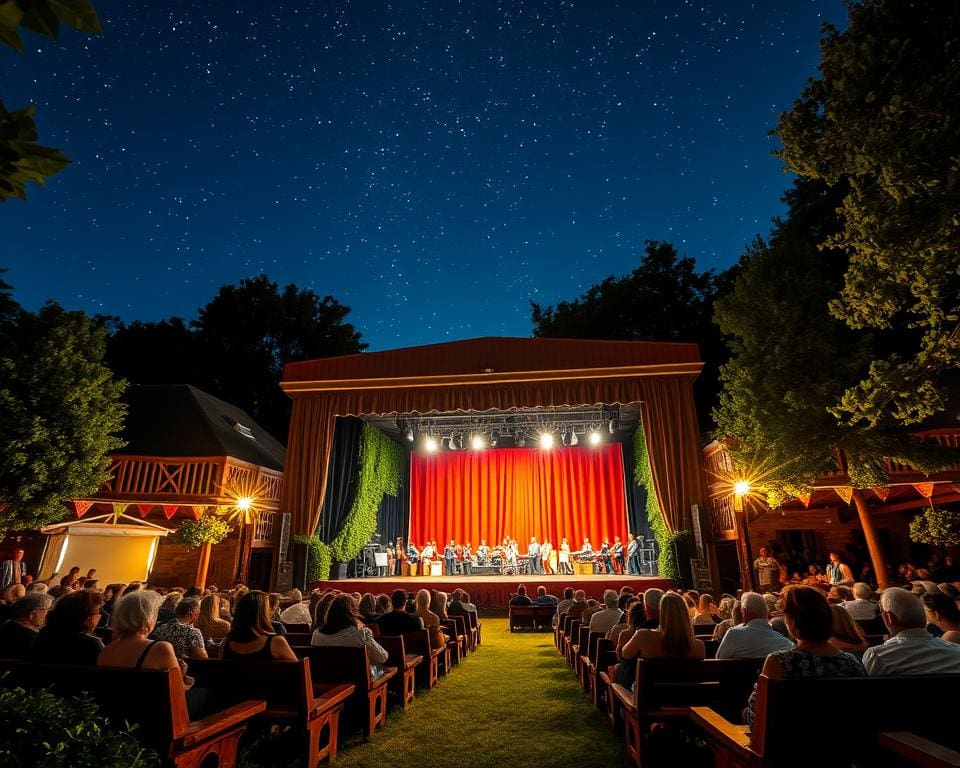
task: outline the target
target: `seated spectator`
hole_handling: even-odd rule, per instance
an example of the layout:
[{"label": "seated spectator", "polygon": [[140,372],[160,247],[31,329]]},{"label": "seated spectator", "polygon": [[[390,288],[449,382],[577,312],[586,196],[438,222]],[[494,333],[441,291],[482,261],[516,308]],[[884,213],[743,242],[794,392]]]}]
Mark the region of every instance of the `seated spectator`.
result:
[{"label": "seated spectator", "polygon": [[[396,636],[419,631],[423,628],[421,620],[416,616],[409,613],[405,610],[406,602],[406,591],[399,589],[393,592],[390,597],[392,609],[390,612],[382,614],[376,621],[382,635],[389,636]],[[453,609],[453,604],[451,604],[451,612]]]},{"label": "seated spectator", "polygon": [[743,619],[743,624],[732,626],[724,633],[716,654],[717,659],[744,658],[763,658],[775,652],[794,648],[794,643],[779,633],[770,626],[768,619],[768,606],[764,596],[754,592],[746,592],[741,596],[740,609]]},{"label": "seated spectator", "polygon": [[705,593],[700,596],[696,610],[692,620],[693,625],[707,625],[712,626],[720,622],[712,596]]},{"label": "seated spectator", "polygon": [[539,605],[552,605],[556,606],[559,602],[558,598],[554,595],[547,593],[546,587],[542,585],[537,587],[537,596],[533,603]]},{"label": "seated spectator", "polygon": [[446,636],[443,632],[441,626],[439,616],[430,610],[430,593],[425,589],[420,589],[416,595],[416,614],[421,621],[424,628],[428,630],[430,637],[430,643],[432,648],[440,648],[445,646],[448,641]]},{"label": "seated spectator", "polygon": [[81,590],[64,594],[54,605],[47,614],[46,624],[40,631],[33,647],[31,656],[34,660],[50,663],[85,665],[94,665],[104,646],[101,640],[92,634],[100,620],[100,608],[102,604],[102,596],[99,592]]},{"label": "seated spectator", "polygon": [[[272,630],[275,634],[284,635],[288,634],[286,627],[280,617],[280,612],[281,594],[274,592],[267,593],[268,611],[270,617]],[[307,602],[308,610],[311,603]]]},{"label": "seated spectator", "polygon": [[362,597],[359,604],[358,611],[360,617],[363,622],[374,623],[378,615],[376,608],[376,601],[372,593],[365,593]]},{"label": "seated spectator", "polygon": [[175,590],[164,596],[160,604],[157,619],[157,624],[161,625],[176,618],[176,607],[183,598],[183,593],[177,590]]},{"label": "seated spectator", "polygon": [[633,636],[637,630],[641,628],[645,619],[645,613],[642,601],[635,599],[627,611],[627,621],[625,626],[617,632],[615,626],[610,632],[615,633],[607,637],[613,642],[615,651],[619,659],[622,648]]},{"label": "seated spectator", "polygon": [[152,635],[153,639],[166,641],[171,644],[178,659],[198,658],[203,659],[208,657],[203,636],[200,630],[195,626],[200,614],[200,600],[196,598],[184,598],[176,606],[174,620],[157,626]]},{"label": "seated spectator", "polygon": [[16,614],[14,607],[15,603],[26,594],[26,587],[20,583],[16,583],[6,586],[0,595],[0,623],[14,619]]},{"label": "seated spectator", "polygon": [[230,631],[223,642],[222,659],[261,658],[290,661],[295,661],[296,657],[285,638],[273,633],[269,615],[269,602],[266,594],[260,590],[246,591],[236,602]]},{"label": "seated spectator", "polygon": [[475,614],[479,613],[476,605],[472,603],[469,593],[464,592],[462,598],[462,603],[466,611]]},{"label": "seated spectator", "polygon": [[320,599],[317,603],[313,615],[313,620],[310,626],[315,630],[324,624],[326,620],[327,611],[338,593],[331,591],[322,595]]},{"label": "seated spectator", "polygon": [[649,588],[643,594],[643,601],[645,618],[640,628],[647,629],[657,629],[659,626],[659,618],[660,604],[664,594],[663,590],[656,588]]},{"label": "seated spectator", "polygon": [[517,588],[517,593],[509,601],[509,605],[524,606],[529,606],[533,604],[533,602],[527,594],[525,585],[519,585]]},{"label": "seated spectator", "polygon": [[434,590],[431,594],[431,600],[430,609],[436,613],[442,623],[449,618],[447,612],[447,595],[445,592],[438,590]]},{"label": "seated spectator", "polygon": [[460,615],[464,616],[469,612],[464,600],[465,592],[461,589],[457,589],[451,594],[451,599],[447,607],[447,611],[449,615]]},{"label": "seated spectator", "polygon": [[611,640],[615,645],[621,631],[629,627],[629,612],[632,606],[639,602],[636,597],[629,595],[621,595],[618,601],[618,608],[620,612],[620,616],[618,622],[606,632],[604,639]]},{"label": "seated spectator", "polygon": [[210,594],[203,598],[200,604],[200,613],[197,623],[197,627],[204,636],[220,643],[230,630],[230,623],[220,617],[220,598],[215,594]]},{"label": "seated spectator", "polygon": [[301,624],[310,625],[311,621],[308,606],[303,603],[303,596],[299,589],[294,588],[283,594],[281,599],[281,603],[288,603],[288,607],[282,610],[280,614],[281,621],[286,624]]},{"label": "seated spectator", "polygon": [[574,602],[574,589],[570,587],[564,588],[563,599],[558,602],[558,616],[563,616]]},{"label": "seated spectator", "polygon": [[[761,673],[773,679],[818,678],[829,677],[863,677],[865,673],[863,665],[856,657],[831,645],[829,641],[832,633],[833,615],[824,593],[818,589],[806,586],[791,586],[783,591],[783,609],[786,624],[792,636],[796,638],[797,646],[777,651],[767,656]],[[756,699],[755,687],[743,715],[746,724],[752,725]],[[727,637],[735,630],[731,629]]]},{"label": "seated spectator", "polygon": [[852,589],[853,599],[839,603],[849,614],[854,620],[871,620],[877,617],[877,604],[872,600],[873,594],[873,589],[866,583],[862,582],[858,582],[853,585]]},{"label": "seated spectator", "polygon": [[390,612],[392,610],[391,597],[385,594],[379,594],[376,599],[376,614],[378,617]]},{"label": "seated spectator", "polygon": [[732,603],[730,609],[730,618],[722,620],[714,629],[711,640],[722,640],[728,630],[732,627],[737,626],[743,623],[741,604],[739,600],[732,598]]},{"label": "seated spectator", "polygon": [[694,637],[689,614],[688,604],[683,597],[675,593],[664,594],[659,604],[660,629],[638,629],[622,648],[621,657],[625,659],[632,659],[638,656],[642,658],[684,658],[703,659],[705,655],[705,647],[702,641]]},{"label": "seated spectator", "polygon": [[941,637],[944,641],[952,643],[960,643],[960,612],[955,601],[939,590],[935,593],[926,593],[921,599],[925,609],[928,621],[939,629],[942,633]]},{"label": "seated spectator", "polygon": [[328,611],[326,623],[313,633],[311,640],[313,646],[332,646],[365,647],[371,667],[371,671],[375,677],[379,674],[379,666],[387,662],[388,652],[376,642],[370,629],[363,624],[352,597],[348,595],[341,595],[332,602]]},{"label": "seated spectator", "polygon": [[603,592],[603,600],[604,608],[592,614],[588,625],[591,632],[600,632],[605,634],[608,630],[620,621],[621,613],[619,605],[619,594],[614,590],[608,589]]},{"label": "seated spectator", "polygon": [[931,636],[926,630],[926,614],[921,599],[902,588],[888,588],[880,595],[880,607],[881,617],[893,636],[882,645],[869,648],[864,652],[863,663],[869,675],[944,674],[960,674],[960,646]]},{"label": "seated spectator", "polygon": [[13,619],[0,625],[0,658],[13,659],[25,659],[29,657],[40,630],[44,626],[47,614],[53,604],[53,598],[45,594],[37,592],[23,596],[14,604]]},{"label": "seated spectator", "polygon": [[862,654],[869,646],[862,628],[840,604],[830,604],[833,621],[830,642],[833,646],[841,650],[849,651],[855,654]]},{"label": "seated spectator", "polygon": [[574,591],[573,601],[566,610],[566,614],[575,619],[581,619],[587,607],[586,591],[578,589]]}]

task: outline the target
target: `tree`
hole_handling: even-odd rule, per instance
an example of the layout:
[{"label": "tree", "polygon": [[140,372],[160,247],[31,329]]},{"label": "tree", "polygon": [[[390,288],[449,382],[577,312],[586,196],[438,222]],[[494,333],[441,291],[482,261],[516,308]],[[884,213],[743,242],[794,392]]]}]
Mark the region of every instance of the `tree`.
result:
[{"label": "tree", "polygon": [[5,341],[0,352],[0,529],[14,530],[37,527],[62,519],[66,510],[62,501],[92,494],[108,479],[108,455],[124,444],[116,435],[122,427],[125,409],[120,400],[124,387],[103,363],[106,340],[105,330],[81,312],[68,312],[51,301],[35,315],[18,308],[13,318],[0,326],[0,337]]},{"label": "tree", "polygon": [[[64,169],[72,161],[59,151],[36,143],[39,137],[34,120],[35,108],[29,107],[10,112],[0,100],[0,202],[12,198],[26,199],[26,185],[31,182],[41,184],[49,177]],[[99,20],[92,5],[86,0],[0,0],[0,42],[23,54],[24,48],[19,28],[54,38],[58,36],[61,23],[91,34],[102,34]]]},{"label": "tree", "polygon": [[931,0],[904,3],[893,0],[856,0],[849,3],[849,27],[843,32],[826,25],[821,43],[820,77],[811,80],[790,111],[780,116],[777,132],[784,146],[779,155],[790,171],[846,189],[839,210],[842,225],[826,239],[826,245],[849,254],[843,284],[829,303],[830,313],[852,328],[873,330],[882,354],[845,388],[833,411],[845,424],[915,424],[944,408],[942,374],[960,364],[960,123],[956,106],[960,101],[960,4]]},{"label": "tree", "polygon": [[591,287],[577,299],[546,307],[531,303],[533,335],[539,337],[698,342],[706,367],[694,386],[702,427],[707,425],[718,388],[717,369],[725,356],[722,342],[712,319],[712,307],[716,292],[717,278],[712,271],[698,272],[694,259],[686,256],[680,257],[672,244],[648,240],[640,265],[629,274],[621,277],[610,276]]}]

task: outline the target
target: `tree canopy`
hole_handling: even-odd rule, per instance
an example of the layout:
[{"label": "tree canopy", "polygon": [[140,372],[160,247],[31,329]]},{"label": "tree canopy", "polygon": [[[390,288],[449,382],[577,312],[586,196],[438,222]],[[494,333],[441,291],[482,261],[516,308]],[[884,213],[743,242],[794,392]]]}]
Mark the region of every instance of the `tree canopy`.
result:
[{"label": "tree canopy", "polygon": [[789,169],[804,177],[846,188],[839,210],[841,226],[824,241],[826,246],[843,250],[849,257],[842,285],[829,302],[830,313],[852,328],[873,330],[879,337],[892,332],[898,339],[847,386],[833,411],[843,422],[882,426],[891,420],[904,425],[916,424],[944,407],[941,374],[960,363],[960,318],[958,312],[960,281],[960,95],[960,5],[939,0],[858,0],[849,3],[849,26],[844,32],[827,25],[821,43],[820,76],[811,80],[791,109],[780,117],[777,131],[783,146],[779,155]]},{"label": "tree canopy", "polygon": [[[124,444],[117,436],[122,427],[125,410],[120,400],[124,386],[102,362],[106,344],[106,331],[81,312],[69,312],[51,301],[34,314],[17,307],[0,319],[0,410],[0,531],[38,527],[63,518],[66,511],[63,501],[92,494],[107,480],[108,455]],[[13,304],[6,284],[0,287],[0,306]]]},{"label": "tree canopy", "polygon": [[[39,136],[34,119],[35,110],[33,106],[11,111],[0,101],[0,202],[13,198],[26,199],[27,183],[43,184],[46,179],[64,169],[72,161],[60,151],[37,143]],[[54,38],[58,37],[61,23],[91,34],[101,34],[100,22],[92,5],[86,0],[0,0],[0,42],[21,53],[25,52],[20,29]]]}]

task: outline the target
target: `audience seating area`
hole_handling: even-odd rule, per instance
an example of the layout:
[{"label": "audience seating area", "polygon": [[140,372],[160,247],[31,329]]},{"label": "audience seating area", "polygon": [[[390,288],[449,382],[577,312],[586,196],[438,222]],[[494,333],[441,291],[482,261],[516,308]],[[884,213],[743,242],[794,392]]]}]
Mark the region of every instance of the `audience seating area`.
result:
[{"label": "audience seating area", "polygon": [[555,605],[532,605],[528,606],[518,605],[510,605],[509,610],[509,627],[511,632],[523,628],[552,630],[552,622],[557,610]]}]

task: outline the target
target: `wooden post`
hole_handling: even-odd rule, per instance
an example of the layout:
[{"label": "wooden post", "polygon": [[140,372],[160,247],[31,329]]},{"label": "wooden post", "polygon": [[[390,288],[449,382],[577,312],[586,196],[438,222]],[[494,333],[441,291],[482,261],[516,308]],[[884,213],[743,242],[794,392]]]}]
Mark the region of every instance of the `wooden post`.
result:
[{"label": "wooden post", "polygon": [[735,532],[738,558],[741,571],[741,586],[744,591],[750,591],[755,590],[752,555],[749,538],[749,516],[742,496],[734,496],[734,512],[733,516],[735,527]]},{"label": "wooden post", "polygon": [[201,546],[195,582],[195,586],[202,590],[205,588],[205,583],[207,576],[211,553],[212,545],[208,542],[204,542]]},{"label": "wooden post", "polygon": [[853,487],[852,492],[852,500],[857,511],[863,531],[869,555],[871,559],[875,575],[880,589],[884,589],[890,586],[889,575],[885,558],[871,513],[862,490]]}]

